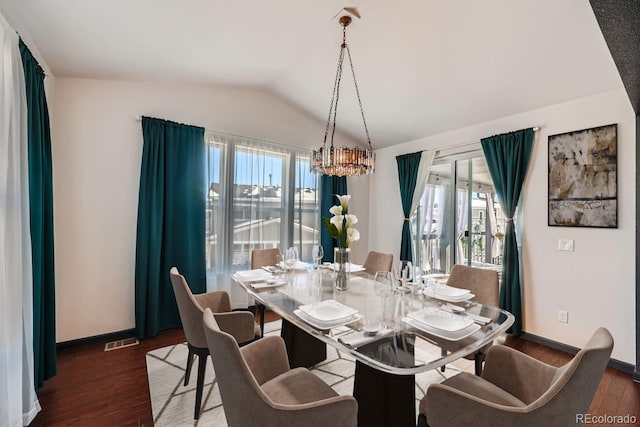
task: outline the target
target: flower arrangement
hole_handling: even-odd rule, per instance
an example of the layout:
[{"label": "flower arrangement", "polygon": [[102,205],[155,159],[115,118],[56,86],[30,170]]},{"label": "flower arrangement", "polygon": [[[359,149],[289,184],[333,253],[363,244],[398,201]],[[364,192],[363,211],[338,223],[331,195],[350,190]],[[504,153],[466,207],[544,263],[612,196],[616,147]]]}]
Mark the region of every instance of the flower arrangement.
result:
[{"label": "flower arrangement", "polygon": [[351,197],[350,195],[336,195],[340,203],[341,204],[333,206],[328,210],[332,214],[331,218],[324,217],[323,221],[328,231],[330,236],[336,239],[339,248],[345,249],[349,247],[350,243],[359,240],[360,234],[358,230],[352,227],[352,226],[358,222],[357,216],[348,213],[348,204]]}]

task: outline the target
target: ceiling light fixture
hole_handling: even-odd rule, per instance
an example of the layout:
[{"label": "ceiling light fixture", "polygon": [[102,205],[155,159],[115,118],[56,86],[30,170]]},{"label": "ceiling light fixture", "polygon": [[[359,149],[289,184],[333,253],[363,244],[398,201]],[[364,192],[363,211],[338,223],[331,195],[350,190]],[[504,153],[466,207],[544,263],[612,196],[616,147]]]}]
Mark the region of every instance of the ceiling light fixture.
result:
[{"label": "ceiling light fixture", "polygon": [[[349,48],[346,42],[346,27],[353,21],[349,15],[340,16],[339,22],[343,29],[343,37],[331,101],[330,109],[324,137],[323,146],[312,152],[311,171],[318,174],[323,174],[331,176],[340,176],[367,175],[373,173],[375,169],[375,153],[373,152],[354,70]],[[345,50],[349,61],[364,127],[369,148],[355,147],[334,147],[334,137],[336,126],[336,119]],[[331,128],[331,134],[330,147],[327,148],[327,139]]]}]

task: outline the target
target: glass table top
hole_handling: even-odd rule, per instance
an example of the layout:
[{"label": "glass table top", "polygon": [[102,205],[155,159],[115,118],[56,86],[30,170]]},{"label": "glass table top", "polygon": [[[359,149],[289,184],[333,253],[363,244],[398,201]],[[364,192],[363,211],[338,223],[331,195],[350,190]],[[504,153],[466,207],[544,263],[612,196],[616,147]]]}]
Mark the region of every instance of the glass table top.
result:
[{"label": "glass table top", "polygon": [[[420,288],[410,292],[399,292],[374,282],[372,276],[365,272],[351,273],[347,290],[340,291],[335,289],[334,284],[336,272],[324,269],[283,274],[275,277],[278,286],[262,287],[248,280],[233,276],[235,282],[244,288],[250,295],[276,313],[303,330],[364,363],[379,370],[399,375],[409,375],[440,367],[474,352],[491,342],[511,326],[514,320],[513,315],[496,307],[483,306],[471,300],[452,303],[426,296]],[[350,317],[340,318],[342,306],[357,310],[357,314]],[[330,316],[333,312],[339,318],[333,322]],[[321,320],[307,313],[316,314]],[[325,302],[331,299],[337,303]]]}]

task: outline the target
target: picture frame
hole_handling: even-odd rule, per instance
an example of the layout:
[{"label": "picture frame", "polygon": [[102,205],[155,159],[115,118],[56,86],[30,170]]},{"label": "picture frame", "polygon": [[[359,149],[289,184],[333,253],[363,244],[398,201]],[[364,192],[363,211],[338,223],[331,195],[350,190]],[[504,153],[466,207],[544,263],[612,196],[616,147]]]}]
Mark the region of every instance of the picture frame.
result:
[{"label": "picture frame", "polygon": [[548,136],[548,226],[607,228],[618,228],[617,213],[618,209],[617,198],[617,123],[603,126]]}]

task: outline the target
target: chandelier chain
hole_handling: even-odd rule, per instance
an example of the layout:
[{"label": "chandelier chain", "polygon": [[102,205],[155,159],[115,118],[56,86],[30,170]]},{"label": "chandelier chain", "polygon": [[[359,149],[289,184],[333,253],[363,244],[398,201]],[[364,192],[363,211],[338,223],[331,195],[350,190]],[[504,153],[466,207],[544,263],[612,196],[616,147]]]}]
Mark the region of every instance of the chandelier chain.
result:
[{"label": "chandelier chain", "polygon": [[355,89],[363,121],[368,143],[370,149],[372,149],[371,142],[368,129],[366,122],[359,90],[356,78],[352,59],[351,58],[350,50],[348,46],[346,46],[347,53],[352,73]]},{"label": "chandelier chain", "polygon": [[336,122],[337,110],[340,93],[340,86],[342,74],[342,68],[344,57],[344,48],[342,48],[340,54],[339,62],[338,67],[338,77],[336,87],[334,88],[335,92],[335,105],[333,111],[334,115],[333,120],[333,124],[331,138],[331,147],[333,147],[334,138],[336,127]]},{"label": "chandelier chain", "polygon": [[[332,95],[331,100],[329,113],[325,130],[325,134],[324,139],[323,146],[325,146],[328,135],[331,122],[331,118],[334,108],[334,104],[338,104],[335,102],[336,92],[336,87],[339,87],[339,81],[341,74],[341,68],[339,64],[336,73]],[[341,63],[341,59],[343,55],[342,49],[339,54],[339,59],[338,64]]]}]

